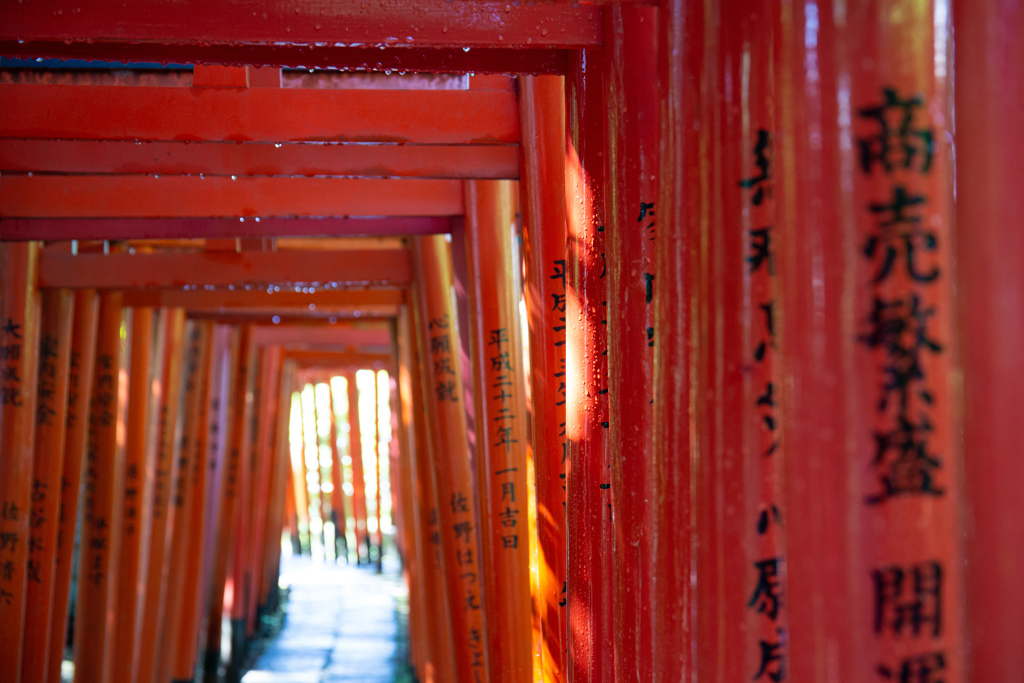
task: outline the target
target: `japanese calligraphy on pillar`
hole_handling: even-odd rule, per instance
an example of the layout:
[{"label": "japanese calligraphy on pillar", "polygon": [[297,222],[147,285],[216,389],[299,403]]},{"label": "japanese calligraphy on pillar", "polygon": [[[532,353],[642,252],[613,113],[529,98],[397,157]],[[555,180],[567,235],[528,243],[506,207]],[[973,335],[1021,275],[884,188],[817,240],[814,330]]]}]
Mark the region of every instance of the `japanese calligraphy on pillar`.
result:
[{"label": "japanese calligraphy on pillar", "polygon": [[[492,447],[509,452],[518,441],[514,435],[519,432],[512,426],[519,417],[513,412],[515,404],[514,398],[516,390],[515,381],[516,377],[512,344],[505,327],[489,331],[488,352],[490,363],[487,377],[492,389],[490,399],[493,409],[493,424]],[[513,476],[519,469],[514,467],[495,471],[493,475],[500,483],[501,493],[497,507],[502,530],[498,536],[499,548],[516,550],[519,546],[521,528],[518,524],[520,512]],[[520,491],[518,495],[523,496],[526,492]]]},{"label": "japanese calligraphy on pillar", "polygon": [[[886,85],[855,108],[857,171],[866,200],[858,220],[858,243],[862,289],[858,290],[856,342],[869,359],[872,425],[862,465],[868,470],[862,503],[882,520],[890,520],[901,514],[920,514],[929,506],[948,503],[947,447],[951,444],[952,409],[948,400],[948,313],[942,304],[949,300],[946,211],[942,177],[936,177],[935,137],[925,96],[914,92]],[[880,680],[937,683],[951,674],[942,636],[945,623],[948,567],[926,540],[908,544],[902,547],[880,544],[879,563],[866,578],[874,598],[872,631],[880,646],[880,660],[874,664]]]},{"label": "japanese calligraphy on pillar", "polygon": [[785,679],[786,639],[784,608],[784,562],[781,532],[782,516],[779,504],[776,472],[779,450],[775,350],[774,302],[776,289],[773,246],[774,210],[772,164],[772,133],[762,128],[757,130],[752,155],[754,174],[737,182],[745,199],[746,226],[744,266],[749,280],[750,344],[748,365],[754,388],[754,400],[748,411],[755,422],[752,470],[761,474],[758,511],[753,522],[757,540],[755,546],[760,554],[754,558],[751,574],[753,583],[746,609],[758,616],[750,633],[751,646],[758,666],[752,673],[752,680],[780,681]]},{"label": "japanese calligraphy on pillar", "polygon": [[90,437],[86,453],[85,496],[83,504],[84,521],[82,547],[84,558],[81,565],[85,580],[99,587],[106,578],[106,556],[109,551],[110,535],[110,522],[104,514],[98,512],[96,502],[101,454],[97,451],[100,441],[95,437],[99,431],[113,429],[116,419],[118,388],[118,359],[112,354],[99,354],[96,363],[95,388],[90,413]]}]

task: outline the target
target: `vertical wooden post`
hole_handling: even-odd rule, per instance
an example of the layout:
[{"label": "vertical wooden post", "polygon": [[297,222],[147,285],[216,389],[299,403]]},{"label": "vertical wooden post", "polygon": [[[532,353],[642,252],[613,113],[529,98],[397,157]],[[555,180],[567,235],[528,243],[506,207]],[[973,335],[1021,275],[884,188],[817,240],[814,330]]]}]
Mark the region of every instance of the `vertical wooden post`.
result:
[{"label": "vertical wooden post", "polygon": [[701,204],[705,211],[698,238],[698,335],[696,373],[701,399],[695,406],[698,453],[695,509],[700,541],[696,555],[698,582],[697,612],[698,676],[740,681],[786,674],[788,656],[783,526],[785,512],[778,475],[782,457],[776,331],[775,239],[780,235],[776,213],[774,69],[778,4],[731,0],[714,6],[711,23],[718,28],[705,34],[707,57],[701,78],[708,96],[702,102],[700,142],[712,182],[706,183]]},{"label": "vertical wooden post", "polygon": [[183,605],[186,599],[185,564],[190,542],[195,541],[192,519],[193,498],[198,495],[193,484],[195,468],[202,457],[201,445],[206,441],[201,431],[205,428],[204,404],[212,339],[212,326],[209,322],[190,322],[186,331],[187,349],[184,367],[184,417],[180,434],[179,453],[169,493],[171,504],[169,523],[172,535],[168,542],[169,552],[164,560],[168,567],[164,617],[160,623],[158,653],[155,663],[155,681],[160,682],[171,680],[174,655],[181,628]]},{"label": "vertical wooden post", "polygon": [[154,679],[157,648],[157,636],[167,610],[166,603],[170,569],[168,555],[170,534],[173,534],[171,515],[171,484],[176,478],[180,438],[179,421],[182,393],[182,368],[185,351],[185,314],[183,309],[170,309],[165,311],[167,321],[163,333],[163,356],[158,358],[160,388],[159,397],[159,413],[155,439],[156,454],[152,469],[146,472],[146,487],[152,491],[152,503],[148,514],[144,518],[149,530],[150,539],[141,616],[141,623],[134,659],[133,679],[138,683],[151,683]]},{"label": "vertical wooden post", "polygon": [[144,518],[143,501],[147,467],[150,461],[147,451],[147,427],[151,389],[151,371],[154,341],[154,312],[152,308],[134,308],[132,312],[129,380],[128,384],[124,487],[117,492],[122,498],[122,510],[118,581],[114,588],[116,616],[113,651],[117,654],[111,660],[110,678],[114,681],[126,681],[132,679],[133,657],[138,630],[139,586],[144,584],[140,577],[148,576],[149,532],[141,522]]},{"label": "vertical wooden post", "polygon": [[72,332],[63,466],[59,489],[60,503],[55,551],[55,566],[53,578],[53,593],[46,659],[47,683],[58,680],[65,648],[75,532],[82,467],[85,459],[88,431],[89,406],[96,356],[98,309],[98,296],[94,290],[80,290],[74,294],[74,319]]},{"label": "vertical wooden post", "polygon": [[783,387],[782,404],[788,583],[789,649],[795,654],[786,676],[796,683],[840,678],[853,682],[930,677],[952,683],[966,680],[963,629],[963,560],[959,519],[960,455],[954,363],[951,105],[948,27],[943,3],[885,0],[848,8],[823,2],[782,6],[780,91],[781,137],[788,141],[779,172],[786,192],[779,204],[780,222],[788,232],[778,251],[781,316],[780,358]]},{"label": "vertical wooden post", "polygon": [[338,443],[337,418],[334,406],[334,391],[332,382],[328,382],[329,391],[328,396],[329,405],[328,412],[328,417],[330,421],[331,479],[333,488],[331,498],[332,516],[335,527],[335,558],[338,563],[343,555],[348,564],[348,554],[346,534],[347,524],[347,518],[345,510],[344,476]]},{"label": "vertical wooden post", "polygon": [[532,675],[527,508],[526,454],[528,449],[524,370],[515,275],[517,265],[513,258],[513,220],[511,190],[507,181],[465,181],[467,261],[476,425],[476,473],[481,520],[481,555],[485,594],[490,681],[494,682],[528,681]]},{"label": "vertical wooden post", "polygon": [[702,181],[695,130],[701,122],[696,113],[700,100],[699,77],[703,56],[703,4],[694,0],[665,0],[659,14],[659,90],[662,94],[660,124],[660,189],[658,201],[659,243],[656,266],[660,284],[655,301],[655,392],[653,485],[654,533],[654,579],[652,607],[654,664],[651,680],[661,683],[693,678],[692,633],[693,598],[691,585],[693,552],[691,482],[693,436],[691,432],[693,399],[692,368],[692,286],[695,227],[701,209],[696,190]]},{"label": "vertical wooden post", "polygon": [[68,393],[74,297],[69,290],[46,290],[42,295],[37,395],[35,448],[29,514],[30,521],[23,654],[21,662],[22,681],[46,681],[47,649],[49,637],[59,522],[58,516],[68,411]]},{"label": "vertical wooden post", "polygon": [[1024,176],[1024,132],[1016,119],[1024,107],[1024,43],[1018,38],[1024,30],[1024,7],[1021,3],[953,1],[952,5],[955,40],[957,169],[957,200],[960,337],[962,343],[964,430],[963,435],[967,533],[967,586],[969,661],[967,669],[973,681],[1010,680],[1024,669],[1024,648],[1018,647],[1020,614],[1024,613],[1024,518],[1015,512],[1024,477],[1024,463],[1019,455],[1019,406],[1024,405],[1024,384],[1018,381],[1024,371],[1024,319],[1016,302],[1024,300],[1024,275],[1019,264],[1024,251],[1024,233],[1018,201],[1017,181]]},{"label": "vertical wooden post", "polygon": [[[368,554],[368,537],[365,478],[362,455],[362,442],[360,423],[359,394],[355,372],[350,372],[345,375],[347,383],[348,397],[348,409],[350,453],[353,483],[353,514],[355,521],[355,536],[357,565],[361,562],[360,548],[366,545]],[[369,554],[366,559],[369,563]]]},{"label": "vertical wooden post", "polygon": [[78,575],[75,630],[75,671],[82,679],[104,683],[110,679],[116,612],[115,590],[117,585],[124,464],[127,352],[121,337],[122,328],[127,333],[128,317],[122,309],[122,293],[105,291],[100,297],[96,363],[89,419],[89,436],[85,467],[85,492]]},{"label": "vertical wooden post", "polygon": [[544,681],[562,682],[565,678],[566,660],[565,502],[566,454],[566,315],[565,311],[566,283],[565,107],[562,77],[554,76],[525,76],[520,78],[520,109],[523,159],[522,178],[524,247],[526,264],[526,300],[530,338],[533,414],[533,446],[535,454],[540,568],[540,610],[542,633],[542,661]]},{"label": "vertical wooden post", "polygon": [[567,126],[566,177],[568,231],[567,254],[568,295],[565,302],[568,324],[567,357],[568,384],[566,426],[569,443],[569,470],[567,478],[567,532],[568,660],[567,681],[614,680],[614,649],[612,621],[612,527],[608,433],[607,267],[604,210],[605,174],[605,107],[602,49],[570,52],[570,67],[566,79]]},{"label": "vertical wooden post", "polygon": [[616,6],[608,9],[605,75],[609,117],[607,133],[607,178],[609,190],[606,205],[608,291],[607,295],[609,399],[609,431],[611,502],[614,521],[613,570],[614,582],[613,601],[616,679],[623,681],[649,681],[652,676],[652,581],[653,527],[652,489],[653,357],[654,335],[652,304],[657,285],[653,250],[657,233],[658,113],[656,72],[658,12],[654,9]]},{"label": "vertical wooden post", "polygon": [[[294,488],[294,498],[297,517],[297,527],[300,552],[312,553],[312,536],[309,511],[311,503],[309,495],[309,486],[307,477],[306,452],[309,437],[306,433],[305,426],[305,418],[302,408],[301,396],[303,385],[297,380],[294,389],[299,395],[298,409],[301,422],[301,426],[299,431],[300,443],[296,456],[290,449],[285,453],[290,457],[291,475],[291,481]],[[291,393],[289,399],[280,406],[290,417],[291,407]]]},{"label": "vertical wooden post", "polygon": [[232,334],[230,358],[231,362],[231,384],[225,399],[227,418],[223,430],[225,440],[225,462],[221,473],[220,500],[215,517],[214,552],[209,603],[206,620],[206,639],[203,670],[206,680],[215,680],[220,662],[222,625],[230,550],[237,545],[235,520],[240,499],[239,480],[246,465],[244,461],[248,451],[249,413],[252,404],[248,399],[252,381],[250,373],[254,355],[250,326],[244,326]]},{"label": "vertical wooden post", "polygon": [[458,324],[450,296],[453,274],[448,246],[442,236],[415,237],[413,252],[415,266],[420,318],[418,331],[425,342],[421,348],[426,384],[429,388],[426,405],[428,417],[435,428],[431,433],[434,447],[433,474],[439,514],[442,557],[451,620],[455,659],[455,682],[466,683],[488,680],[477,523],[474,514],[474,491],[470,469],[465,407],[463,401],[462,382],[458,360]]},{"label": "vertical wooden post", "polygon": [[276,475],[273,479],[269,502],[269,513],[267,535],[264,544],[266,552],[264,558],[262,592],[267,605],[273,611],[278,605],[277,601],[281,547],[281,536],[285,480],[282,475],[289,462],[289,412],[281,408],[290,404],[292,393],[297,387],[295,360],[288,360],[283,363],[277,400],[278,406],[274,428],[274,454]]},{"label": "vertical wooden post", "polygon": [[451,611],[442,553],[441,520],[432,470],[435,451],[432,422],[427,412],[428,397],[434,390],[424,370],[425,354],[424,346],[429,343],[423,336],[423,317],[419,306],[414,302],[410,308],[411,328],[410,341],[410,380],[413,391],[414,414],[421,417],[413,422],[417,447],[414,456],[414,495],[418,501],[420,542],[423,551],[424,587],[424,619],[428,629],[427,635],[429,655],[423,676],[424,680],[436,683],[455,680],[455,660]]},{"label": "vertical wooden post", "polygon": [[376,543],[377,547],[377,553],[376,562],[378,573],[382,570],[383,551],[382,506],[381,475],[381,466],[382,426],[380,418],[380,405],[381,395],[378,372],[373,371],[374,399],[374,424],[375,428],[374,439],[375,514],[377,531]]},{"label": "vertical wooden post", "polygon": [[36,386],[37,380],[40,302],[36,282],[39,244],[34,242],[0,244],[0,370],[0,424],[0,504],[2,511],[0,518],[0,671],[12,672],[13,680],[19,680],[24,632],[25,600],[31,527],[31,494],[33,451],[36,429]]}]

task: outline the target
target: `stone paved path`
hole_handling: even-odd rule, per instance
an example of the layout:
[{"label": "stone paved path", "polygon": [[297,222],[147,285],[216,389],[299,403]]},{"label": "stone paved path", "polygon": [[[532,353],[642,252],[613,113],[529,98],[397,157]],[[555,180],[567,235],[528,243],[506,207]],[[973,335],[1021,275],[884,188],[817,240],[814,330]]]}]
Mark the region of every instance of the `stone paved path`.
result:
[{"label": "stone paved path", "polygon": [[244,675],[241,683],[404,683],[413,681],[407,663],[407,643],[405,587],[396,573],[390,571],[378,576],[370,567],[339,566],[312,561],[307,557],[283,557],[282,573],[291,587],[284,627],[276,639],[269,643],[251,670]]}]

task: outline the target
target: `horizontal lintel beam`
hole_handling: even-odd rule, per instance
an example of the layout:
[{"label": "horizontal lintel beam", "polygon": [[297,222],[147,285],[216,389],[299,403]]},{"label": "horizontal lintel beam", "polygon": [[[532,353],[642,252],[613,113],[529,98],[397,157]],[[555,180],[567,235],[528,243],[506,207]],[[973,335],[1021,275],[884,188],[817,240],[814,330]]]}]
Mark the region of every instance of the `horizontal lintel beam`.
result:
[{"label": "horizontal lintel beam", "polygon": [[283,357],[296,361],[298,366],[304,369],[317,368],[330,369],[357,366],[361,368],[368,368],[374,365],[380,365],[391,366],[393,359],[390,354],[373,353],[354,351],[329,352],[307,349],[293,349],[285,348]]},{"label": "horizontal lintel beam", "polygon": [[275,176],[327,176],[514,179],[519,177],[519,148],[517,144],[487,145],[328,144],[312,143],[283,144],[218,142],[212,143],[154,142],[143,144],[126,141],[68,140],[26,140],[0,139],[0,172],[132,174]]},{"label": "horizontal lintel beam", "polygon": [[519,142],[518,108],[514,90],[335,90],[262,88],[113,86],[0,84],[0,130],[6,139],[42,139],[264,142],[375,142],[437,144],[507,144]]},{"label": "horizontal lintel beam", "polygon": [[172,3],[148,0],[126,3],[121,0],[93,0],[71,9],[56,0],[42,0],[6,5],[0,38],[10,40],[151,42],[190,45],[215,44],[319,44],[357,46],[394,45],[417,47],[587,47],[601,44],[604,35],[600,7],[560,3],[528,3],[499,0],[407,0],[368,3],[361,0],[235,0],[231,2],[210,2],[206,0],[182,0]]},{"label": "horizontal lintel beam", "polygon": [[254,326],[253,331],[253,343],[258,346],[276,345],[307,349],[329,350],[339,347],[391,347],[391,333],[389,324],[382,323],[367,327],[355,327],[343,324],[310,326],[268,325]]},{"label": "horizontal lintel beam", "polygon": [[106,289],[159,288],[195,286],[262,285],[269,283],[321,283],[330,287],[351,284],[385,283],[394,286],[407,286],[410,280],[410,261],[406,249],[367,250],[250,252],[216,252],[131,254],[127,253],[77,255],[52,252],[41,253],[39,265],[39,287],[44,288],[87,288]]},{"label": "horizontal lintel beam", "polygon": [[451,218],[444,216],[357,218],[280,218],[274,217],[257,219],[220,218],[0,218],[0,234],[5,241],[44,240],[125,240],[158,239],[294,237],[319,237],[394,236],[442,234],[451,232]]},{"label": "horizontal lintel beam", "polygon": [[223,308],[232,313],[254,311],[258,309],[306,309],[313,313],[343,307],[361,307],[398,306],[406,302],[406,292],[400,289],[321,289],[307,293],[291,291],[271,292],[264,290],[183,290],[177,289],[135,289],[125,290],[124,305],[131,307],[175,307],[193,311],[219,311]]},{"label": "horizontal lintel beam", "polygon": [[0,54],[16,58],[50,58],[123,62],[243,65],[267,67],[335,68],[345,70],[436,73],[521,74],[565,74],[567,66],[567,50],[538,47],[527,49],[511,47],[497,48],[477,47],[467,51],[461,48],[377,47],[353,47],[329,45],[195,44],[165,44],[158,42],[137,43],[94,41],[88,43],[38,40],[23,43],[11,40],[0,40]]},{"label": "horizontal lintel beam", "polygon": [[7,174],[0,177],[0,218],[150,218],[195,217],[394,216],[450,216],[464,214],[462,182],[457,180],[265,177],[239,177],[236,181],[227,177],[82,175],[75,176]]}]

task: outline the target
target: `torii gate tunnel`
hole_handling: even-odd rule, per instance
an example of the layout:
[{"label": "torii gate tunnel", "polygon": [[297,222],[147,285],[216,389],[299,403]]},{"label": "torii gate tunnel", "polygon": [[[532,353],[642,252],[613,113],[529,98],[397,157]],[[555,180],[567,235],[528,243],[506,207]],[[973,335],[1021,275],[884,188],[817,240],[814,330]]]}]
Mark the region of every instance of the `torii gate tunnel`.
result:
[{"label": "torii gate tunnel", "polygon": [[213,680],[223,659],[236,680],[261,617],[279,610],[281,550],[374,565],[393,552],[409,590],[410,663],[419,681],[444,683],[721,682],[961,683],[1023,680],[1024,470],[1017,429],[1024,403],[1024,223],[1013,185],[1024,176],[1024,0],[598,0],[594,2],[483,0],[0,1],[0,681],[58,682],[66,655],[79,682],[144,683]]}]

